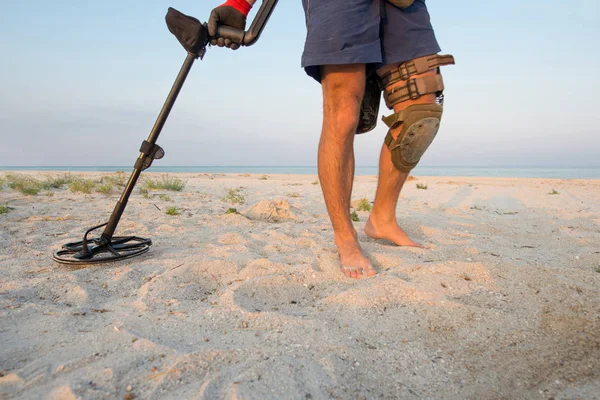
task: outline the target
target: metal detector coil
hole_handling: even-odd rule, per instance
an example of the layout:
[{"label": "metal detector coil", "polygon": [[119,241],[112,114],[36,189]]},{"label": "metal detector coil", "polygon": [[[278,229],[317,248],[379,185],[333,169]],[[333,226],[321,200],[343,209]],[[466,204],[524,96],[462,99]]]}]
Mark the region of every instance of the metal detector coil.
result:
[{"label": "metal detector coil", "polygon": [[[120,198],[115,206],[108,222],[91,228],[85,232],[82,241],[64,244],[60,250],[53,254],[53,259],[58,263],[75,265],[108,263],[133,257],[146,253],[152,244],[152,240],[135,236],[113,236],[124,211],[130,196],[142,171],[150,167],[153,161],[164,157],[165,152],[156,142],[193,64],[197,58],[203,58],[208,44],[210,40],[217,38],[226,38],[247,47],[256,43],[275,7],[279,0],[264,0],[255,17],[248,31],[239,30],[224,26],[217,27],[217,37],[210,38],[206,25],[195,18],[186,15],[172,8],[168,10],[166,17],[167,26],[186,50],[188,54],[169,94],[149,135],[148,139],[142,142],[139,155],[134,165],[133,170]],[[105,228],[99,238],[88,238],[90,233],[103,227]]]}]

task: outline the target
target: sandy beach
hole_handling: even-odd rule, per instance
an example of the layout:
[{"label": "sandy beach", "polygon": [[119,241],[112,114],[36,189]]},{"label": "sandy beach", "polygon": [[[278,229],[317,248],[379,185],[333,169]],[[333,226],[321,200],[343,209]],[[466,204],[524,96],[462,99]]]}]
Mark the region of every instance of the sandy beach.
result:
[{"label": "sandy beach", "polygon": [[[430,249],[403,248],[369,238],[361,232],[369,211],[357,211],[359,238],[379,275],[356,281],[342,275],[316,175],[176,174],[186,185],[182,191],[153,190],[144,195],[135,190],[116,234],[150,237],[154,244],[146,255],[112,264],[73,268],[55,263],[51,255],[66,242],[80,240],[85,229],[107,221],[120,192],[77,194],[64,187],[27,195],[3,185],[0,202],[7,210],[0,217],[0,398],[41,399],[600,399],[600,180],[416,177],[405,185],[396,213],[407,233]],[[377,177],[363,175],[355,179],[353,199],[373,199]],[[14,172],[43,180],[60,172]],[[71,173],[76,176],[97,180],[112,173]],[[149,172],[142,175],[154,179],[163,174]],[[165,213],[171,206],[177,216]]]}]

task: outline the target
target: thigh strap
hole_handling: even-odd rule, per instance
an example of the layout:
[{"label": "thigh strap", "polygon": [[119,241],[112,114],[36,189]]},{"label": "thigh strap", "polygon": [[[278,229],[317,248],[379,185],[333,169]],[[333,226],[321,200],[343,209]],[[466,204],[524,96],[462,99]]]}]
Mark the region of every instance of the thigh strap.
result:
[{"label": "thigh strap", "polygon": [[435,55],[426,56],[414,59],[401,64],[396,68],[389,71],[379,77],[383,89],[384,88],[401,80],[405,81],[408,80],[411,76],[421,74],[432,69],[447,65],[454,65],[455,61],[453,55],[443,55],[433,54]]},{"label": "thigh strap", "polygon": [[396,104],[404,101],[417,99],[424,95],[443,91],[444,87],[443,79],[441,74],[437,74],[428,76],[410,79],[404,82],[404,84],[393,89],[384,91],[384,98],[388,107],[391,108]]}]

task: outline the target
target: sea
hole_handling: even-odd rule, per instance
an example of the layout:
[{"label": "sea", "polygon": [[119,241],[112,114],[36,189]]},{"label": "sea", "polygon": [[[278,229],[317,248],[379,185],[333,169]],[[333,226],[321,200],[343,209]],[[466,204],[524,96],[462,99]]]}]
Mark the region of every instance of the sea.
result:
[{"label": "sea", "polygon": [[[596,167],[466,167],[416,166],[411,175],[418,176],[491,177],[524,178],[590,179],[600,179],[600,166]],[[317,175],[317,166],[164,166],[156,165],[148,169],[149,172],[170,173],[200,173],[251,174],[300,174]],[[132,170],[132,166],[0,166],[0,171],[54,171],[77,172],[108,172],[123,171],[128,172]],[[374,166],[357,166],[355,174],[359,176],[373,176],[378,174],[378,168]]]}]

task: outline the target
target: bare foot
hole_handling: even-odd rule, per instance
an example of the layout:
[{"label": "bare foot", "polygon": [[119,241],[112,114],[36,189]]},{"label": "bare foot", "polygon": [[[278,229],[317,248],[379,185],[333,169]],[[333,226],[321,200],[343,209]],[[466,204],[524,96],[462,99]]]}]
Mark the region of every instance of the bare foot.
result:
[{"label": "bare foot", "polygon": [[373,268],[368,260],[364,255],[360,246],[356,240],[351,240],[349,241],[336,241],[340,258],[342,272],[347,276],[351,278],[359,279],[364,277],[373,276],[377,273]]},{"label": "bare foot", "polygon": [[388,224],[378,224],[370,218],[364,226],[364,233],[370,237],[376,239],[383,239],[388,240],[399,246],[405,246],[421,248],[426,248],[426,247],[412,240],[408,236],[395,222]]}]

